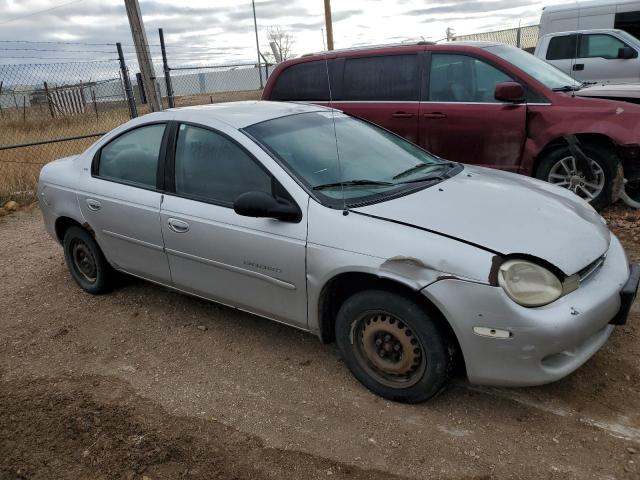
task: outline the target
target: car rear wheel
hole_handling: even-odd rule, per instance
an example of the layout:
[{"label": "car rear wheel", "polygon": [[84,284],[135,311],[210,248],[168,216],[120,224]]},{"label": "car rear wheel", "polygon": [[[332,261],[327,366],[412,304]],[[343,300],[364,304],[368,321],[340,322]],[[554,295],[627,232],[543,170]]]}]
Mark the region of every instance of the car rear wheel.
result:
[{"label": "car rear wheel", "polygon": [[542,159],[536,172],[536,177],[556,185],[570,190],[588,202],[595,208],[599,210],[612,203],[618,199],[622,179],[618,160],[612,155],[601,149],[585,145],[582,148],[592,167],[594,178],[588,180],[586,174],[580,168],[568,147],[563,147],[547,153]]},{"label": "car rear wheel", "polygon": [[100,294],[105,293],[111,289],[113,276],[113,271],[104,256],[100,248],[90,234],[82,228],[75,226],[71,226],[65,233],[63,241],[63,245],[66,264],[73,278],[79,286],[89,293],[94,294]]},{"label": "car rear wheel", "polygon": [[410,403],[423,402],[436,394],[444,387],[449,371],[450,356],[443,336],[437,326],[420,305],[400,295],[385,291],[371,290],[357,293],[343,303],[336,318],[336,339],[345,363],[360,382],[373,392],[387,399]]}]

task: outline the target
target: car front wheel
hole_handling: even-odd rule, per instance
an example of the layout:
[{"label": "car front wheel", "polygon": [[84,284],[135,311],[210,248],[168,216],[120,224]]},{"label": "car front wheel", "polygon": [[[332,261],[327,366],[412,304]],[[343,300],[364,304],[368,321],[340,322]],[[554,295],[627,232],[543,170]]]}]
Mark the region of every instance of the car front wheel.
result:
[{"label": "car front wheel", "polygon": [[336,320],[336,341],[345,362],[356,378],[371,391],[387,399],[410,403],[422,402],[437,394],[443,387],[448,376],[450,356],[443,337],[435,323],[421,306],[403,296],[385,291],[371,290],[357,293],[345,301],[339,310]]},{"label": "car front wheel", "polygon": [[622,182],[621,168],[617,159],[612,155],[601,149],[585,145],[582,148],[592,168],[594,178],[588,179],[586,174],[580,168],[568,147],[563,147],[547,153],[541,160],[536,173],[536,177],[561,187],[566,188],[590,203],[595,208],[599,210],[616,201],[620,193]]},{"label": "car front wheel", "polygon": [[110,290],[112,285],[113,271],[95,240],[87,231],[80,227],[72,226],[65,233],[63,241],[63,245],[66,264],[73,278],[79,286],[89,293],[94,294],[100,294],[105,293]]}]

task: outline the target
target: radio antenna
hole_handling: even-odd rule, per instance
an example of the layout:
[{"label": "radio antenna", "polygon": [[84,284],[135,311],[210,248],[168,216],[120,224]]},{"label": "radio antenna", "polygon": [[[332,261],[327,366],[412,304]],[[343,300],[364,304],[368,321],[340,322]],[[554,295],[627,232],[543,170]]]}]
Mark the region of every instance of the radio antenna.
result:
[{"label": "radio antenna", "polygon": [[341,182],[341,189],[343,213],[345,217],[349,212],[346,205],[346,200],[344,188],[344,180],[340,157],[338,138],[335,117],[335,111],[333,108],[333,98],[328,63],[327,53],[325,52],[324,56],[325,64],[325,68],[328,86],[329,100],[329,106],[331,110],[331,114],[333,126],[336,150],[339,180],[337,181]]}]

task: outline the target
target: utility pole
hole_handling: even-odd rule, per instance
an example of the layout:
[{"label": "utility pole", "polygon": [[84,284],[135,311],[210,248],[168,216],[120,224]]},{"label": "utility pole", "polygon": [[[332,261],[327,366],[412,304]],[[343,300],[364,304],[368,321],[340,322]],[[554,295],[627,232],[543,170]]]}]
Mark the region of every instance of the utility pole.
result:
[{"label": "utility pole", "polygon": [[333,50],[334,48],[333,36],[332,21],[331,9],[330,0],[324,0],[325,16],[325,21],[327,37],[327,47],[329,51]]},{"label": "utility pole", "polygon": [[258,33],[256,16],[255,5],[255,0],[252,0],[253,16],[254,22],[254,26],[256,42],[257,54],[258,64],[258,68],[260,83],[260,89],[264,88],[262,73],[260,66],[261,60],[261,55],[260,51]]},{"label": "utility pole", "polygon": [[162,110],[160,96],[156,83],[156,79],[146,34],[139,5],[138,0],[124,0],[125,5],[129,21],[139,66],[142,79],[149,103],[152,111],[158,111]]}]

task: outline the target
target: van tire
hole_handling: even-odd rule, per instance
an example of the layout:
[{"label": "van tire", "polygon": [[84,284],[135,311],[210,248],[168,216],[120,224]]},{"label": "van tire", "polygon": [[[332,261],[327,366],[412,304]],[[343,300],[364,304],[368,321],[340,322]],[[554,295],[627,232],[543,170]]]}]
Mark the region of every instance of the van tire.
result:
[{"label": "van tire", "polygon": [[[600,191],[593,199],[589,200],[579,186],[577,187],[579,196],[588,201],[596,210],[600,210],[618,200],[622,190],[623,180],[623,173],[621,164],[616,155],[605,149],[583,144],[581,148],[589,159],[596,164],[604,177],[604,183]],[[565,182],[572,176],[566,169],[561,166],[562,160],[571,170],[572,165],[570,161],[573,157],[568,147],[564,146],[547,152],[541,159],[535,174],[536,178],[552,183]],[[566,179],[550,178],[552,174],[566,175]],[[569,186],[559,185],[569,190]],[[574,171],[579,176],[580,171]]]}]

